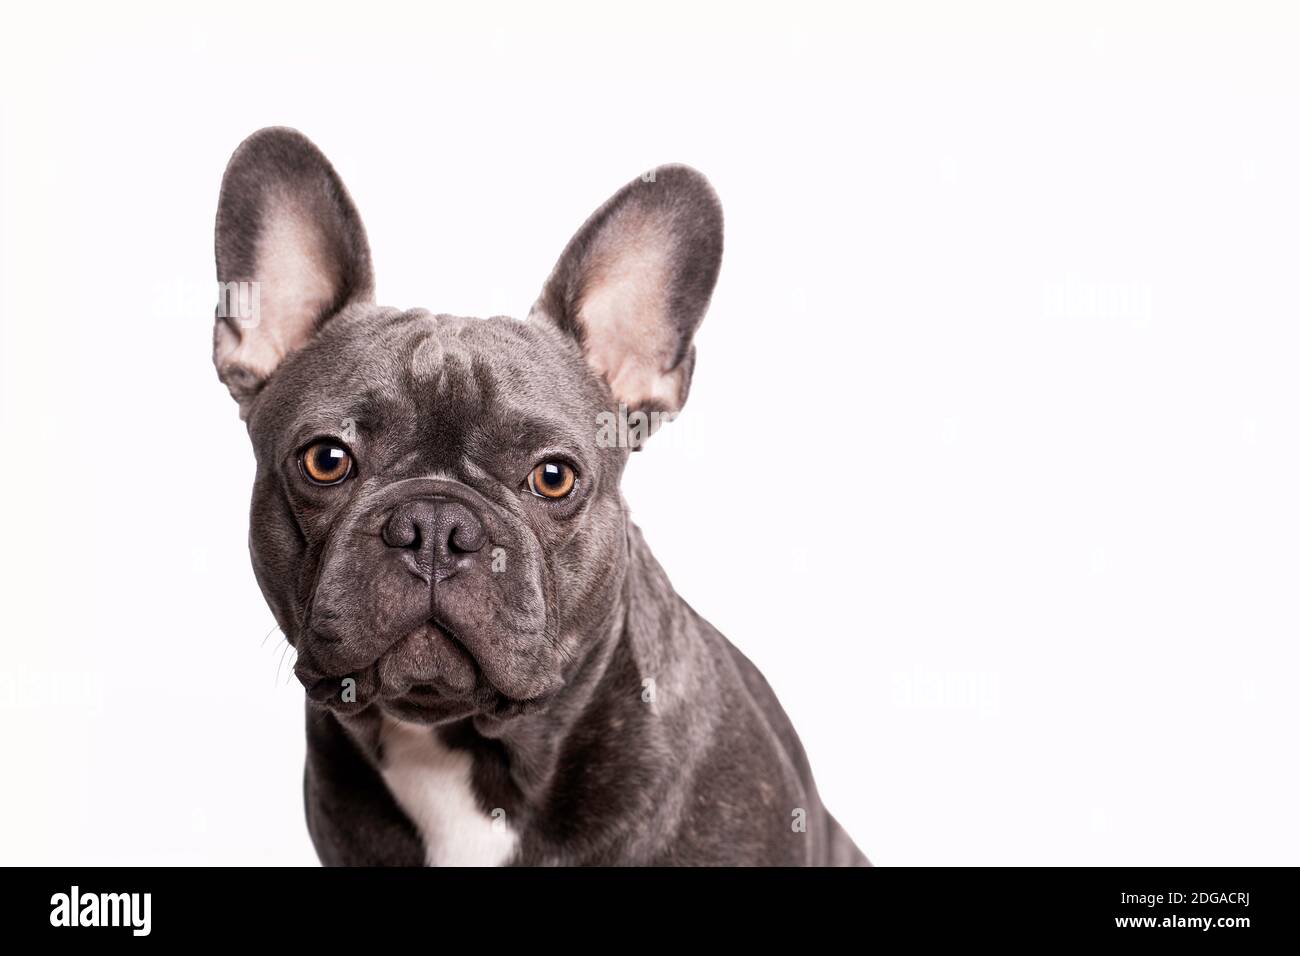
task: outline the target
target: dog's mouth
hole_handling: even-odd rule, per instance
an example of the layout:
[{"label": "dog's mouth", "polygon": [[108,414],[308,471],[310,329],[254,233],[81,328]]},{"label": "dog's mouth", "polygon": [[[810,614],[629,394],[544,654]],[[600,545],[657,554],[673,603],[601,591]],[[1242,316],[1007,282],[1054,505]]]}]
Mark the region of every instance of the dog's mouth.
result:
[{"label": "dog's mouth", "polygon": [[504,720],[541,709],[553,697],[555,689],[536,697],[518,698],[505,694],[488,680],[477,660],[447,626],[431,619],[392,644],[369,664],[340,674],[326,674],[315,664],[309,650],[300,649],[295,672],[312,702],[342,715],[354,714],[376,705],[393,716],[413,722],[436,723],[478,714]]},{"label": "dog's mouth", "polygon": [[300,651],[295,671],[312,701],[348,712],[378,703],[417,707],[456,701],[472,703],[486,691],[490,694],[496,693],[486,687],[480,667],[470,652],[443,624],[430,620],[394,642],[370,663],[339,673],[327,673],[314,662],[309,651]]}]

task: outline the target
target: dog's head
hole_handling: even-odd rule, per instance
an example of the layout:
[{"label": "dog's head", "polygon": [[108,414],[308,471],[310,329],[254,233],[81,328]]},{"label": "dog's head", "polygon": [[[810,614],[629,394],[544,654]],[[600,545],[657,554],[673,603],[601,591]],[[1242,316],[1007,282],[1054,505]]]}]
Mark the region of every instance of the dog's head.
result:
[{"label": "dog's head", "polygon": [[258,131],[235,151],[223,180],[216,223],[217,272],[222,289],[214,337],[214,363],[248,423],[257,459],[250,537],[255,573],[281,627],[298,652],[297,672],[313,700],[345,712],[376,704],[398,717],[430,721],[481,712],[504,716],[537,706],[555,694],[616,606],[627,563],[626,522],[618,484],[627,457],[662,413],[674,414],[686,400],[694,359],[692,339],[714,288],[722,250],[721,207],[704,177],[683,166],[662,167],[629,183],[589,218],[563,252],[527,320],[462,318],[375,306],[368,243],[358,213],[335,171],[313,144],[294,131],[277,128]]}]

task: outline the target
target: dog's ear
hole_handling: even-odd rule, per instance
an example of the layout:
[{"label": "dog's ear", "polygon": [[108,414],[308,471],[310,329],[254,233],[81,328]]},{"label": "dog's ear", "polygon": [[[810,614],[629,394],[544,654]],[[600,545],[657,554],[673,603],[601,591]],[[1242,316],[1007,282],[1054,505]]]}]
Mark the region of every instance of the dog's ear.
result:
[{"label": "dog's ear", "polygon": [[707,308],[719,271],[723,242],[723,223],[720,203],[706,178],[688,166],[662,166],[627,184],[589,218],[565,248],[530,315],[545,317],[579,340],[589,365],[604,379],[616,400],[632,411],[677,413],[685,402],[694,362],[692,338]]},{"label": "dog's ear", "polygon": [[374,290],[368,243],[361,220],[342,182],[322,153],[303,135],[292,129],[277,127],[260,130],[244,141],[234,153],[223,176],[216,220],[216,261],[220,295],[214,333],[214,364],[245,416],[250,402],[286,355],[305,344],[326,320],[350,303],[369,300]]}]

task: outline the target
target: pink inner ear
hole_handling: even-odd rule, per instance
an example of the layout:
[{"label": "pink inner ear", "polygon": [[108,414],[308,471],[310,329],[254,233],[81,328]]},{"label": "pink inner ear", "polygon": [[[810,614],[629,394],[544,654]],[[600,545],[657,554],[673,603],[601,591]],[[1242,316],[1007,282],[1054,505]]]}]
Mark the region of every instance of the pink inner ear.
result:
[{"label": "pink inner ear", "polygon": [[636,220],[611,223],[601,241],[601,248],[592,267],[578,311],[588,362],[605,379],[616,398],[630,408],[654,407],[677,411],[681,392],[681,369],[667,370],[677,348],[677,335],[667,308],[673,240],[668,230],[639,216]]},{"label": "pink inner ear", "polygon": [[257,251],[258,274],[248,279],[256,284],[251,301],[256,305],[251,314],[242,315],[235,321],[238,331],[225,322],[218,324],[215,359],[224,379],[228,370],[237,367],[256,379],[266,379],[289,353],[302,346],[313,334],[316,320],[338,295],[339,277],[329,268],[321,234],[310,213],[285,196],[273,196],[269,198]]}]

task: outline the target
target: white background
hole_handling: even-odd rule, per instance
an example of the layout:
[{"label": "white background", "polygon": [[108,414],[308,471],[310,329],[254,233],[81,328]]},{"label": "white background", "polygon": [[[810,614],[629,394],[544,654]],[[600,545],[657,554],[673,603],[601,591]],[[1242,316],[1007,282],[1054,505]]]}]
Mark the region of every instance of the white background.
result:
[{"label": "white background", "polygon": [[682,595],[760,664],[801,733],[827,804],[877,864],[1275,864],[1300,862],[1296,747],[1300,553],[1299,188],[1297,28],[1283,5],[943,6],[633,4],[621,9],[310,3],[291,8],[224,2],[207,13],[120,3],[10,15],[0,45],[0,415],[3,546],[0,550],[0,863],[315,863],[301,811],[302,696],[249,567],[245,535],[253,459],[242,424],[210,366],[213,218],[221,170],[239,140],[264,124],[293,124],[319,143],[349,185],[370,231],[382,303],[474,315],[525,313],[564,242],[594,207],[629,178],[662,161],[687,161],[711,177],[727,210],[727,250],[685,415],[632,462],[624,487],[635,516]]}]

